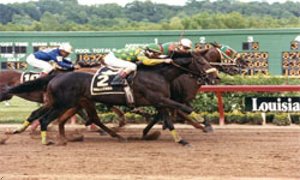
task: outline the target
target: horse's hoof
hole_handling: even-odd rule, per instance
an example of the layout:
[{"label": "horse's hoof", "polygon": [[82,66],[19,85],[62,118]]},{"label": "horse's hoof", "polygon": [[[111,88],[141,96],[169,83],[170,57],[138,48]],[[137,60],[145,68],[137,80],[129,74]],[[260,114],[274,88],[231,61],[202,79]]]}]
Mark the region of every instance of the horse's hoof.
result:
[{"label": "horse's hoof", "polygon": [[47,142],[42,142],[42,144],[47,146],[55,144],[53,141],[45,141]]},{"label": "horse's hoof", "polygon": [[126,143],[127,142],[127,138],[126,138],[119,136],[121,137],[118,137],[119,142]]},{"label": "horse's hoof", "polygon": [[144,138],[141,139],[146,140],[155,140],[159,139],[159,138],[161,134],[161,132],[160,131],[156,131],[148,135],[142,137]]},{"label": "horse's hoof", "polygon": [[70,141],[68,142],[79,142],[84,141],[84,136],[81,134],[74,134],[66,140]]},{"label": "horse's hoof", "polygon": [[190,147],[188,146],[190,146],[189,142],[185,141],[187,140],[181,139],[178,143],[184,146]]},{"label": "horse's hoof", "polygon": [[214,131],[211,125],[208,125],[204,127],[203,132],[208,133],[213,132]]},{"label": "horse's hoof", "polygon": [[16,129],[14,130],[9,130],[4,133],[10,135],[15,134],[19,134],[23,132],[25,130]]},{"label": "horse's hoof", "polygon": [[121,128],[119,127],[111,127],[111,131],[112,130],[115,132],[120,132]]},{"label": "horse's hoof", "polygon": [[6,137],[2,138],[0,138],[0,145],[2,145],[6,143],[6,142],[9,138],[9,136],[7,134]]},{"label": "horse's hoof", "polygon": [[13,135],[14,134],[12,130],[6,130],[5,134],[8,135]]},{"label": "horse's hoof", "polygon": [[120,121],[119,126],[120,128],[126,125],[127,124],[123,121]]},{"label": "horse's hoof", "polygon": [[98,132],[100,135],[101,136],[106,136],[108,134],[104,131],[99,129]]},{"label": "horse's hoof", "polygon": [[54,144],[57,146],[63,146],[67,145],[67,142],[64,140],[59,140]]}]

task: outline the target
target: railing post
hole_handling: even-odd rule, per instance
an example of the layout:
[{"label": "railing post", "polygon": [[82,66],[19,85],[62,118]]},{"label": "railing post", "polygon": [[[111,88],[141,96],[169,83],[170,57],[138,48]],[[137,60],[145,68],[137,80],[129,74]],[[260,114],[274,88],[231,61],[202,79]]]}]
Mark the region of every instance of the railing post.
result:
[{"label": "railing post", "polygon": [[215,93],[217,97],[218,103],[219,117],[220,115],[219,120],[219,125],[221,125],[221,126],[225,124],[224,108],[223,107],[222,93],[220,92],[215,92]]}]

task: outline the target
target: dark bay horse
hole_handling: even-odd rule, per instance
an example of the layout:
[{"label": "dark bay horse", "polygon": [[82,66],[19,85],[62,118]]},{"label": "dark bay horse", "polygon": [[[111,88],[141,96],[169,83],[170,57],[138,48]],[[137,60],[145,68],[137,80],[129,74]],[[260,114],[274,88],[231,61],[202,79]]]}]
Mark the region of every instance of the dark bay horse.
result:
[{"label": "dark bay horse", "polygon": [[[242,69],[247,67],[247,61],[243,60],[235,50],[231,48],[227,49],[233,54],[229,54],[220,50],[223,45],[216,43],[211,43],[211,47],[207,49],[195,49],[195,51],[202,55],[212,66],[217,68],[220,71],[227,74],[232,75],[240,74],[241,70]],[[189,74],[183,74],[177,78],[172,82],[170,87],[171,93],[171,99],[181,103],[183,103],[191,107],[190,103],[195,97],[201,85],[206,84],[200,78],[193,76]],[[212,130],[211,125],[207,122],[203,122],[206,126],[204,127],[200,124],[191,120],[191,119],[186,116],[188,115],[178,110],[173,114],[177,114],[179,118],[194,126],[196,128],[202,129],[205,133]],[[188,54],[182,54],[174,52],[172,58],[187,56],[191,56]],[[149,126],[144,130],[144,135],[148,134],[147,133],[154,124],[154,122],[150,122]],[[125,122],[121,122],[122,125],[126,124]],[[159,116],[155,118],[159,121]],[[126,118],[122,118],[123,120]]]},{"label": "dark bay horse", "polygon": [[[13,96],[13,94],[7,92],[8,89],[15,86],[22,84],[21,80],[22,72],[14,70],[2,70],[4,71],[0,71],[0,103],[1,101],[10,100]],[[40,103],[44,103],[45,99],[44,98],[44,90],[43,88],[39,89],[37,89],[33,86],[31,87],[32,91],[31,92],[21,93],[16,94],[16,96],[23,98],[23,99],[31,101]],[[86,115],[80,110],[81,111],[76,111],[81,117],[90,119],[88,120],[94,123],[113,137],[116,137],[123,142],[124,138],[120,136],[113,131],[108,128],[100,122],[100,124],[95,118],[91,117],[86,117]],[[100,65],[96,65],[98,66],[83,67],[75,71],[81,72],[85,72],[93,74],[99,69]],[[73,115],[72,110],[71,108],[70,110],[66,112],[67,113],[62,116],[62,118],[66,118],[68,119],[72,117],[75,113]],[[57,68],[54,69],[56,69],[50,78],[62,73],[66,73],[66,71],[62,71]],[[83,109],[87,112],[90,110],[86,110],[92,105],[87,106],[88,105],[87,103],[83,103],[84,101],[80,103],[84,105],[80,108]],[[12,133],[19,133],[25,130],[24,126],[20,128],[13,131]],[[36,117],[36,113],[33,113],[32,118]],[[31,123],[32,122],[37,119],[30,119]],[[91,112],[87,114],[92,116]],[[44,79],[48,79],[47,77]],[[60,125],[60,129],[62,129],[61,127]],[[83,106],[85,105],[88,107]],[[62,131],[65,129],[61,130]]]},{"label": "dark bay horse", "polygon": [[[155,67],[140,67],[133,81],[132,86],[134,92],[135,102],[135,106],[154,106],[162,115],[163,121],[165,121],[175,141],[175,142],[185,145],[189,143],[181,138],[177,133],[170,118],[168,109],[179,109],[188,114],[194,113],[193,112],[192,108],[170,99],[170,83],[182,74],[186,73],[190,73],[198,77],[205,78],[211,85],[219,82],[216,69],[215,69],[201,56],[193,54],[193,57],[187,58],[176,58],[173,65],[159,65]],[[42,143],[46,143],[46,132],[48,124],[56,118],[63,114],[68,109],[80,107],[80,102],[83,98],[91,102],[100,102],[110,106],[115,105],[127,105],[124,95],[91,96],[90,87],[93,75],[85,73],[73,72],[75,73],[66,73],[53,78],[49,83],[47,87],[47,93],[49,100],[48,106],[41,110],[37,110],[34,114],[40,113],[41,117],[40,121],[41,123]],[[29,92],[26,90],[34,81],[10,89],[9,93],[18,93]]]}]

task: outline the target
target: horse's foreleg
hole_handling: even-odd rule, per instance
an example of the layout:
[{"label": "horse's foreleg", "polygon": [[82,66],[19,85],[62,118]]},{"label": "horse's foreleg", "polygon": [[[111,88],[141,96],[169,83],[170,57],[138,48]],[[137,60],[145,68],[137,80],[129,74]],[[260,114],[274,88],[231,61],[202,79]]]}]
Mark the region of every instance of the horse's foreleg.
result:
[{"label": "horse's foreleg", "polygon": [[167,124],[166,125],[170,131],[173,138],[175,142],[180,144],[183,145],[188,145],[189,143],[185,140],[179,136],[179,135],[175,129],[175,128],[171,119],[169,115],[169,113],[166,109],[162,109],[160,110],[161,112],[163,121]]},{"label": "horse's foreleg", "polygon": [[113,106],[112,108],[111,106],[111,110],[118,115],[119,119],[120,117],[119,123],[119,127],[122,127],[126,125],[126,120],[124,112],[122,111],[118,108]]},{"label": "horse's foreleg", "polygon": [[184,113],[181,111],[177,111],[178,115],[186,121],[193,126],[198,129],[200,129],[205,132],[205,128],[200,124],[196,122],[195,122]]},{"label": "horse's foreleg", "polygon": [[59,138],[60,144],[66,144],[65,128],[65,124],[69,118],[70,119],[72,116],[76,115],[75,114],[78,110],[78,108],[72,108],[68,110],[61,116],[60,116],[58,120],[59,124]]},{"label": "horse's foreleg", "polygon": [[34,120],[38,119],[44,115],[44,113],[48,111],[49,109],[48,107],[44,106],[41,107],[32,112],[28,118],[23,122],[22,126],[13,131],[12,133],[15,134],[24,132],[27,128]]},{"label": "horse's foreleg", "polygon": [[47,139],[47,128],[50,123],[57,118],[69,108],[52,108],[40,119],[41,129],[41,134],[42,144],[44,145],[48,145],[53,143],[49,141]]},{"label": "horse's foreleg", "polygon": [[[150,130],[160,119],[160,113],[158,113],[154,119],[151,119],[147,126],[144,128],[143,133],[142,139],[146,140],[150,140],[151,139],[152,141],[153,137],[152,139],[150,135],[150,138],[148,135],[147,137],[149,130],[150,132]],[[156,139],[158,138],[157,136]]]},{"label": "horse's foreleg", "polygon": [[101,122],[98,116],[95,108],[95,104],[87,100],[85,101],[81,101],[81,106],[84,107],[84,108],[88,114],[89,118],[92,122],[98,126],[106,132],[112,137],[116,137],[121,141],[125,141],[125,138],[124,138],[115,132],[110,129],[102,123]]},{"label": "horse's foreleg", "polygon": [[192,108],[184,104],[180,103],[177,102],[168,98],[162,97],[164,98],[161,98],[162,105],[165,107],[170,108],[175,110],[178,109],[185,113],[187,113],[189,118],[193,119],[191,120],[200,121],[204,119],[200,115],[195,112],[194,112]]}]

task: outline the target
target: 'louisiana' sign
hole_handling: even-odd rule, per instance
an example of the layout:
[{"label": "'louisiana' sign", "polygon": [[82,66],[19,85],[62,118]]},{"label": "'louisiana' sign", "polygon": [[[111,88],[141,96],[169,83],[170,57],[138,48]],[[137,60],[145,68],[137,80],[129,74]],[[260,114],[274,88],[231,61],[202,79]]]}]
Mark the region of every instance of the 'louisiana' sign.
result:
[{"label": "'louisiana' sign", "polygon": [[270,112],[300,112],[300,97],[246,97],[245,100],[245,110],[248,111]]}]

